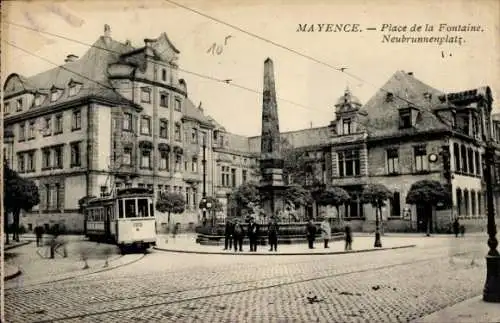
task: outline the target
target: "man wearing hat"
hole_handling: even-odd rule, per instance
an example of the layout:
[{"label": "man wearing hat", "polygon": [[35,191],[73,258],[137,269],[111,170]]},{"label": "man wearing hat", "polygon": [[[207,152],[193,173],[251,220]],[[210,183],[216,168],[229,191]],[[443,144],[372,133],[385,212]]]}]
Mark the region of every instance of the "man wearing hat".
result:
[{"label": "man wearing hat", "polygon": [[249,221],[248,230],[248,234],[250,242],[250,251],[252,252],[256,252],[257,250],[258,230],[258,226],[255,222],[254,218],[252,216]]},{"label": "man wearing hat", "polygon": [[278,231],[279,229],[276,217],[272,217],[270,222],[268,226],[268,237],[270,248],[269,252],[270,251],[277,251]]}]

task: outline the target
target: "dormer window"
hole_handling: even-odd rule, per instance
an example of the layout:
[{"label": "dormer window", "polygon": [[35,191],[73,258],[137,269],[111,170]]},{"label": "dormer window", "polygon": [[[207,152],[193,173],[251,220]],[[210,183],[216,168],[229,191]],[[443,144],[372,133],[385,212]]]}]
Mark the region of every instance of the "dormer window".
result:
[{"label": "dormer window", "polygon": [[407,128],[411,128],[412,126],[412,122],[411,109],[405,109],[403,110],[399,110],[399,128],[402,129]]},{"label": "dormer window", "polygon": [[41,105],[42,101],[42,95],[40,94],[35,94],[34,103],[35,106],[37,107]]},{"label": "dormer window", "polygon": [[352,124],[351,119],[347,118],[345,120],[344,118],[342,123],[343,129],[343,133],[344,135],[351,134],[352,132]]},{"label": "dormer window", "polygon": [[425,99],[429,102],[432,100],[432,94],[428,92],[425,92],[423,95]]},{"label": "dormer window", "polygon": [[9,114],[11,111],[11,106],[10,102],[5,102],[4,105],[4,112],[5,114]]},{"label": "dormer window", "polygon": [[22,98],[20,98],[16,100],[16,111],[22,111],[23,106],[23,102]]},{"label": "dormer window", "polygon": [[62,90],[55,87],[52,87],[50,94],[50,98],[51,102],[57,101],[62,93]]},{"label": "dormer window", "polygon": [[387,92],[386,97],[386,102],[392,102],[394,98],[394,97],[393,93],[389,92]]},{"label": "dormer window", "polygon": [[69,84],[69,97],[77,95],[81,88],[81,84],[73,81],[72,80]]}]

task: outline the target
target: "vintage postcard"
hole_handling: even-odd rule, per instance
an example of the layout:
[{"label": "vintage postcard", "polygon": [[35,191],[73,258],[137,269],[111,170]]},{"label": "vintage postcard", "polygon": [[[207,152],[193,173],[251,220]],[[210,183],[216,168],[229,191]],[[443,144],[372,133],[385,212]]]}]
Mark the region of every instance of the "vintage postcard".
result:
[{"label": "vintage postcard", "polygon": [[261,0],[42,1],[3,1],[1,11],[1,57],[3,160],[1,322],[500,322],[500,260],[497,231],[500,215],[500,0],[459,1]]}]

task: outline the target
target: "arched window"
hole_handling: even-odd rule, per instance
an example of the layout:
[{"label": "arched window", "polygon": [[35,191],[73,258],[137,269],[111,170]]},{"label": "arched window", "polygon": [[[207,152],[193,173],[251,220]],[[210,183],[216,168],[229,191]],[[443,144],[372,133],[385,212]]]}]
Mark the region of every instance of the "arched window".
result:
[{"label": "arched window", "polygon": [[469,191],[468,190],[464,190],[464,198],[463,196],[464,204],[464,216],[468,217],[469,215],[470,217],[470,203],[469,199],[470,199],[469,195]]},{"label": "arched window", "polygon": [[472,217],[476,216],[477,212],[476,211],[476,192],[473,190],[470,191],[471,207],[471,211],[470,213]]},{"label": "arched window", "polygon": [[463,173],[467,173],[468,172],[467,161],[467,150],[465,146],[465,145],[462,144],[461,147],[461,170]]},{"label": "arched window", "polygon": [[463,211],[462,208],[462,192],[460,188],[457,188],[456,191],[456,202],[457,212],[457,216],[461,216]]},{"label": "arched window", "polygon": [[460,148],[458,143],[454,143],[453,148],[454,160],[455,164],[454,171],[458,172],[459,171],[461,170],[460,159]]}]

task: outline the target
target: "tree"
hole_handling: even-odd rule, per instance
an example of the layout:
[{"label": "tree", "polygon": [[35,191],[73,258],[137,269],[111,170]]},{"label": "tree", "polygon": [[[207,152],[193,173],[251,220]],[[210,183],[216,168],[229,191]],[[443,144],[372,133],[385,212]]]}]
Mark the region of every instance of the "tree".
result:
[{"label": "tree", "polygon": [[406,203],[415,205],[420,204],[424,205],[426,208],[425,216],[426,228],[426,233],[428,237],[431,231],[432,211],[432,207],[436,207],[440,203],[447,205],[451,205],[451,192],[443,185],[440,182],[432,180],[421,180],[412,184],[406,198]]},{"label": "tree", "polygon": [[40,203],[38,188],[33,180],[23,178],[16,172],[11,169],[4,161],[4,218],[5,218],[4,225],[6,236],[6,243],[9,244],[8,231],[7,232],[8,224],[8,214],[12,212],[13,218],[13,240],[19,241],[19,223],[21,210],[28,211]]},{"label": "tree", "polygon": [[156,203],[156,210],[160,212],[168,212],[168,225],[170,225],[170,213],[179,214],[185,211],[185,201],[183,195],[179,193],[173,192],[165,192],[167,193],[162,193]]},{"label": "tree", "polygon": [[257,184],[252,182],[247,182],[234,189],[230,196],[230,200],[229,203],[232,208],[236,208],[240,212],[244,210],[248,212],[253,211],[253,205],[260,204],[260,193]]},{"label": "tree", "polygon": [[324,205],[324,206],[328,205],[333,206],[336,208],[339,221],[340,221],[340,214],[339,207],[346,203],[350,200],[350,196],[347,191],[340,187],[332,186],[334,187],[328,187],[324,190],[318,193],[316,201],[319,205]]},{"label": "tree", "polygon": [[382,217],[382,207],[385,206],[385,201],[389,199],[392,195],[391,191],[388,188],[381,184],[368,184],[364,189],[362,195],[361,200],[365,203],[371,204],[375,208],[376,214],[376,223],[375,242],[374,247],[382,247],[380,238],[379,221],[379,216]]}]

